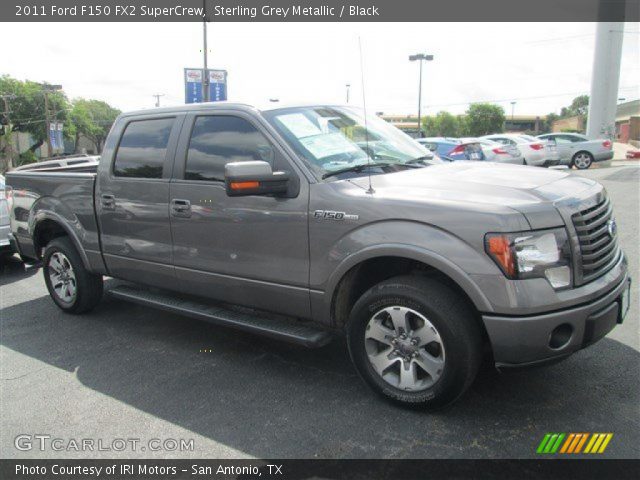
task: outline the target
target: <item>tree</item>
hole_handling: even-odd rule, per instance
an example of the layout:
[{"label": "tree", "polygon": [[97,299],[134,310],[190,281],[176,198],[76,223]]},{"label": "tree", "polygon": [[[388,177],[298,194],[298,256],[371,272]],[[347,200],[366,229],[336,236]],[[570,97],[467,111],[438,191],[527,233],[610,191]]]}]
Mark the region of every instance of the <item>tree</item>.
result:
[{"label": "tree", "polygon": [[9,100],[11,129],[9,133],[17,131],[27,132],[33,137],[34,143],[29,150],[34,152],[45,143],[49,133],[47,129],[45,113],[45,94],[48,104],[50,121],[66,122],[69,109],[69,103],[64,93],[60,91],[45,91],[46,85],[30,81],[21,81],[4,74],[0,79],[0,95],[9,95],[13,97]]},{"label": "tree", "polygon": [[94,144],[97,152],[101,152],[110,129],[117,116],[121,113],[120,110],[114,108],[105,102],[98,100],[87,100],[81,98],[74,100],[70,116],[74,130],[77,146],[80,135],[82,134]]},{"label": "tree", "polygon": [[434,117],[427,117],[423,123],[425,132],[429,136],[456,137],[460,135],[460,128],[459,119],[450,113],[445,111],[441,111]]},{"label": "tree", "polygon": [[544,124],[544,130],[549,131],[551,131],[553,126],[554,122],[561,118],[560,116],[555,113],[552,112],[547,115]]},{"label": "tree", "polygon": [[500,106],[486,103],[471,104],[466,113],[466,134],[472,136],[480,136],[503,131],[505,119],[504,109]]},{"label": "tree", "polygon": [[565,118],[575,116],[586,116],[588,112],[589,100],[589,95],[580,95],[582,96],[575,97],[570,105],[571,106],[561,108],[561,118]]}]

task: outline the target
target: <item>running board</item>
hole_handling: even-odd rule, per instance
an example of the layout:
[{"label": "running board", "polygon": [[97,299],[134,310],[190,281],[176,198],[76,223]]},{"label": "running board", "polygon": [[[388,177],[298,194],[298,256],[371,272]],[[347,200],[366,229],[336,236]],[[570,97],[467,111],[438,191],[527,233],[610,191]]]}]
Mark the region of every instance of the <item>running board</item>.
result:
[{"label": "running board", "polygon": [[133,284],[125,283],[120,283],[116,281],[114,286],[106,285],[105,292],[116,298],[152,307],[206,321],[217,325],[229,327],[311,348],[321,347],[329,342],[332,337],[330,333],[307,324],[295,318],[260,313],[243,308],[241,312],[231,307],[185,296],[178,293],[148,288]]}]

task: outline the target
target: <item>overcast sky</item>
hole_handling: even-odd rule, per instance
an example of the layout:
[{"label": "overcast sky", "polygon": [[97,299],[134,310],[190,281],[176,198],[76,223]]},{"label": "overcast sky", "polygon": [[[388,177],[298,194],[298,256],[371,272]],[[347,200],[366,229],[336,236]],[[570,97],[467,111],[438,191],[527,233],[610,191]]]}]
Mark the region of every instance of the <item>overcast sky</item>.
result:
[{"label": "overcast sky", "polygon": [[[361,76],[358,37],[362,40],[367,107],[369,111],[405,114],[417,111],[418,64],[407,61],[409,54],[422,52],[433,54],[436,60],[425,64],[423,84],[423,110],[433,114],[441,109],[461,114],[472,101],[493,101],[503,106],[508,114],[515,99],[515,114],[546,114],[568,104],[577,95],[589,92],[596,25],[591,23],[367,23],[210,23],[209,28],[210,66],[229,70],[229,100],[262,103],[273,97],[282,101],[327,102],[345,102],[345,83],[351,83],[351,103],[362,104]],[[154,107],[154,93],[164,93],[162,105],[177,105],[184,102],[183,68],[202,66],[202,23],[6,23],[0,25],[4,39],[0,72],[17,78],[61,84],[70,98],[83,97],[103,100],[122,110]],[[625,24],[619,96],[630,100],[640,97],[640,24]]]}]

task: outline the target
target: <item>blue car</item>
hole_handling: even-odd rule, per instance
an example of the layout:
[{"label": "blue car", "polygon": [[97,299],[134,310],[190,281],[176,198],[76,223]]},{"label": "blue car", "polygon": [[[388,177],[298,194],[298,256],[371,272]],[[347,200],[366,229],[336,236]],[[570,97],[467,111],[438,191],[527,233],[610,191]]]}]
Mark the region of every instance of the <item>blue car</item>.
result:
[{"label": "blue car", "polygon": [[431,137],[427,138],[420,138],[416,140],[431,151],[436,153],[441,159],[450,161],[463,160],[481,161],[486,160],[481,144],[474,140],[468,141],[464,141],[455,138],[441,137]]}]

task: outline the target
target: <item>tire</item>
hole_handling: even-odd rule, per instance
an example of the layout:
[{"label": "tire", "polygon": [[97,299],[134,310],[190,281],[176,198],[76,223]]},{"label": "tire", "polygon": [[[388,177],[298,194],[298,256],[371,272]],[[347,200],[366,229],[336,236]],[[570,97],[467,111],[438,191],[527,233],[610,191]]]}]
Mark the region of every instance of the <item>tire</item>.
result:
[{"label": "tire", "polygon": [[[399,276],[380,283],[363,294],[353,307],[347,326],[347,338],[350,355],[358,373],[372,389],[393,403],[432,410],[451,404],[464,394],[474,380],[482,362],[482,330],[471,308],[461,296],[437,280],[415,276]],[[410,333],[403,339],[398,336],[398,330],[394,328],[399,318],[405,322]],[[412,381],[403,383],[402,369],[406,367],[406,379],[412,377]],[[384,342],[377,341],[381,332],[385,333]],[[418,365],[427,365],[429,372]]]},{"label": "tire", "polygon": [[[58,307],[67,313],[78,314],[88,312],[98,304],[102,296],[103,290],[103,283],[102,276],[91,273],[85,267],[75,247],[67,237],[60,237],[53,240],[46,246],[43,258],[43,272],[46,285],[51,297]],[[65,282],[68,288],[64,288]]]},{"label": "tire", "polygon": [[586,151],[580,151],[575,154],[572,158],[570,165],[575,167],[580,170],[585,170],[590,168],[593,163],[593,158],[592,154]]}]

